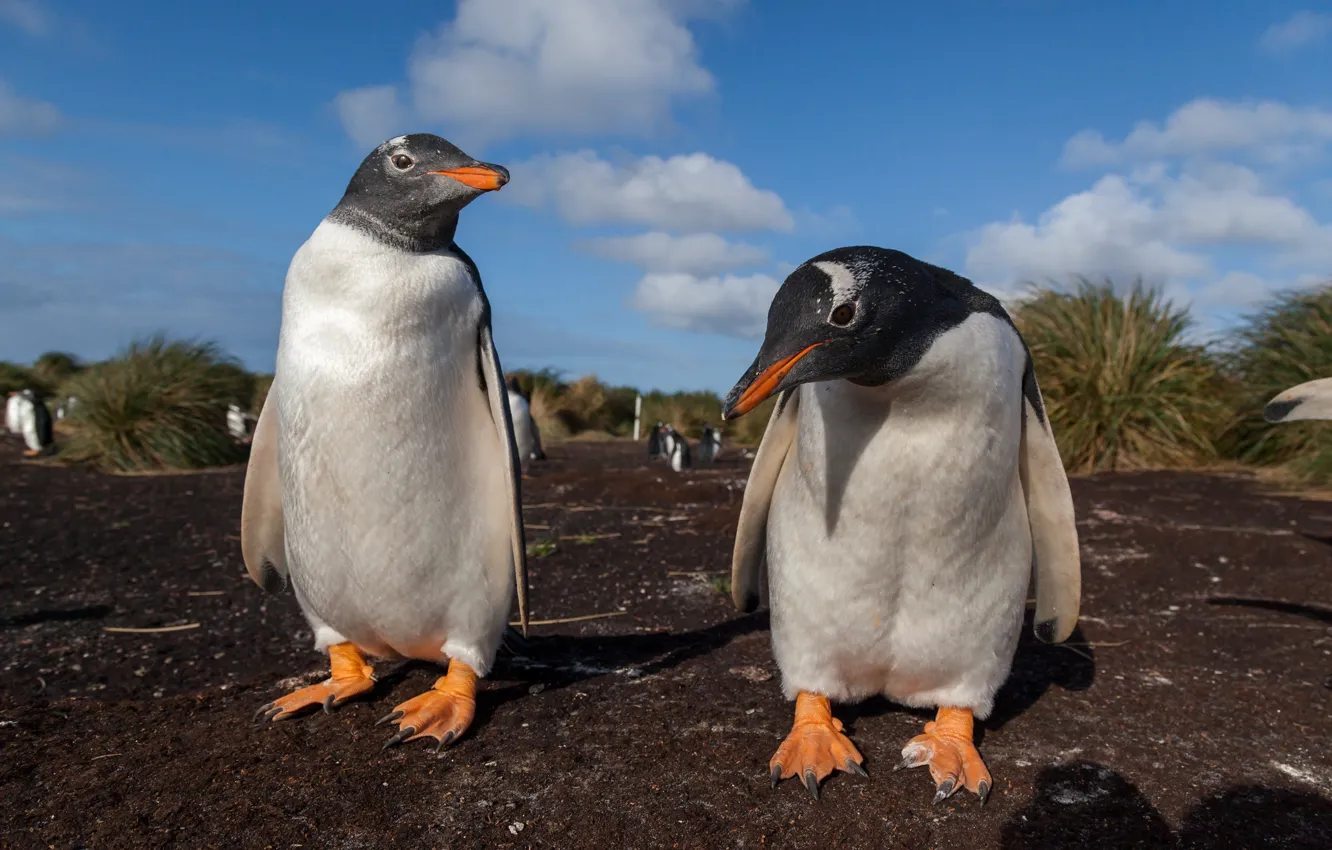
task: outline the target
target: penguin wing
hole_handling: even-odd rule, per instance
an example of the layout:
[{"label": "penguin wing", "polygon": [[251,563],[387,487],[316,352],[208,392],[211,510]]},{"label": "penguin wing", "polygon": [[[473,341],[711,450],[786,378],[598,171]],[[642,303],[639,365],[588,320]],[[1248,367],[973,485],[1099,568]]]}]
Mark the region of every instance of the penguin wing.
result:
[{"label": "penguin wing", "polygon": [[525,637],[528,629],[528,583],[520,486],[520,462],[517,451],[513,425],[498,355],[493,342],[490,323],[487,316],[481,322],[478,334],[478,360],[489,399],[492,416],[502,443],[508,450],[508,459],[504,470],[510,498],[513,556],[521,629]]},{"label": "penguin wing", "polygon": [[1023,417],[1019,472],[1027,509],[1033,548],[1033,574],[1037,601],[1034,631],[1039,640],[1049,643],[1062,642],[1068,638],[1077,624],[1080,601],[1080,554],[1072,496],[1065,470],[1047,417],[1031,360],[1028,356],[1023,379]]},{"label": "penguin wing", "polygon": [[737,608],[747,613],[756,610],[760,602],[766,549],[766,526],[774,488],[797,432],[798,388],[780,394],[760,443],[747,483],[741,508],[732,561],[732,599]]},{"label": "penguin wing", "polygon": [[268,400],[263,406],[253,433],[244,486],[241,521],[241,542],[243,559],[250,577],[261,587],[272,594],[285,588],[288,571],[285,554],[284,518],[281,497],[281,486],[277,461],[278,436],[275,386],[270,389]]}]

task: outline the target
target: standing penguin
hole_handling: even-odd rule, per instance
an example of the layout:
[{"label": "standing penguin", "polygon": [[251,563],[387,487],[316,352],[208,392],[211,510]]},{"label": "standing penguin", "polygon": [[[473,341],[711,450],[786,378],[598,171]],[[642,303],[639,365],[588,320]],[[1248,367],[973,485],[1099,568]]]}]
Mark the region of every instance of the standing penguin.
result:
[{"label": "standing penguin", "polygon": [[227,420],[227,424],[228,430],[233,439],[240,440],[244,439],[247,434],[247,422],[245,414],[238,405],[233,403],[228,405]]},{"label": "standing penguin", "polygon": [[669,461],[675,451],[675,447],[678,440],[678,435],[672,425],[664,425],[661,434],[661,446],[662,456]]},{"label": "standing penguin", "polygon": [[686,438],[671,428],[670,433],[671,441],[670,465],[674,471],[679,472],[691,466],[690,446]]},{"label": "standing penguin", "polygon": [[5,422],[7,431],[12,434],[21,434],[22,430],[19,416],[19,412],[22,401],[21,394],[17,391],[10,391],[7,396],[5,414]]},{"label": "standing penguin", "polygon": [[657,458],[663,456],[664,452],[663,441],[663,426],[661,422],[657,422],[652,428],[649,434],[648,441],[648,454],[649,458]]},{"label": "standing penguin", "polygon": [[1271,423],[1300,420],[1332,419],[1332,378],[1323,378],[1305,382],[1286,389],[1271,400],[1264,409],[1264,418]]},{"label": "standing penguin", "polygon": [[19,424],[27,446],[24,454],[29,457],[45,453],[53,444],[53,422],[50,413],[43,400],[31,389],[25,389],[20,393],[21,401],[18,411]]},{"label": "standing penguin", "polygon": [[539,431],[530,411],[530,405],[527,399],[522,393],[516,377],[510,376],[506,382],[508,404],[522,473],[527,474],[532,460],[545,458],[540,442]]},{"label": "standing penguin", "polygon": [[319,649],[330,653],[332,676],[261,707],[258,718],[282,720],[307,707],[331,708],[372,689],[374,672],[361,653],[449,663],[430,691],[398,705],[383,721],[400,725],[386,745],[430,736],[446,746],[463,734],[474,718],[477,678],[488,674],[504,633],[516,586],[522,629],[527,627],[527,586],[517,458],[500,364],[492,339],[490,309],[476,265],[453,241],[460,211],[476,198],[509,182],[505,168],[477,161],[437,135],[416,134],[390,139],[365,157],[338,204],[296,253],[287,272],[275,380],[254,432],[240,525],[244,560],[253,580],[272,591],[290,581]]},{"label": "standing penguin", "polygon": [[930,766],[939,802],[963,786],[985,799],[993,782],[973,743],[973,718],[987,718],[1015,655],[1030,580],[1036,581],[1036,637],[1047,642],[1065,641],[1076,625],[1080,593],[1080,563],[1072,499],[1025,343],[998,301],[962,277],[894,250],[851,246],[821,254],[792,271],[772,301],[761,352],[725,401],[725,419],[742,415],[773,394],[779,394],[745,490],[733,556],[733,600],[745,612],[758,607],[766,567],[773,645],[786,696],[796,700],[794,727],[769,764],[773,783],[797,775],[816,798],[819,781],[836,769],[865,775],[860,755],[830,711],[830,700],[856,701],[880,694],[907,706],[938,709],[937,717],[902,749],[902,767]]},{"label": "standing penguin", "polygon": [[706,463],[715,463],[721,450],[720,429],[714,429],[709,423],[705,423],[699,446],[700,459]]}]

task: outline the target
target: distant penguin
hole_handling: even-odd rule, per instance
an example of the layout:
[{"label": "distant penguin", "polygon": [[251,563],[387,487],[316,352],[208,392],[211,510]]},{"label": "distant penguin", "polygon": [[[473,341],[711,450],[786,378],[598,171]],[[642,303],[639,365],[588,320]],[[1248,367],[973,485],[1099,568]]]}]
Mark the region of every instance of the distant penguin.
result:
[{"label": "distant penguin", "polygon": [[5,418],[5,422],[7,431],[12,434],[22,434],[22,429],[19,416],[19,411],[22,404],[22,397],[18,391],[10,391],[7,396]]},{"label": "distant penguin", "polygon": [[675,450],[675,446],[678,440],[678,434],[671,425],[665,425],[662,430],[661,435],[661,446],[662,456],[669,460],[673,455]]},{"label": "distant penguin", "polygon": [[664,456],[663,437],[663,428],[662,423],[658,422],[651,428],[648,438],[648,454],[649,458],[658,458]]},{"label": "distant penguin", "polygon": [[719,429],[713,429],[709,423],[705,423],[699,447],[700,460],[705,463],[715,463],[721,450],[721,438]]},{"label": "distant penguin", "polygon": [[243,440],[247,435],[247,417],[238,405],[234,404],[229,404],[227,415],[227,424],[228,430],[232,437],[237,440]]},{"label": "distant penguin", "polygon": [[510,376],[506,379],[507,397],[522,474],[529,472],[531,460],[545,459],[540,441],[538,429],[530,411],[530,405],[520,388],[516,377]]},{"label": "distant penguin", "polygon": [[1281,422],[1301,420],[1320,420],[1332,419],[1332,378],[1323,378],[1305,382],[1286,389],[1273,398],[1266,406],[1264,412],[1265,419],[1270,422]]},{"label": "distant penguin", "polygon": [[679,472],[691,466],[691,457],[689,444],[686,438],[671,428],[670,435],[673,441],[670,456],[670,465],[674,471]]},{"label": "distant penguin", "polygon": [[438,135],[412,133],[380,144],[362,161],[340,201],[293,256],[285,279],[275,378],[254,430],[241,513],[241,549],[248,573],[264,589],[279,590],[289,578],[317,650],[327,650],[332,675],[260,707],[258,719],[282,721],[310,708],[329,710],[374,689],[374,670],[363,654],[447,663],[447,671],[427,692],[399,704],[381,722],[399,726],[387,744],[432,737],[441,748],[459,741],[476,717],[477,680],[489,674],[507,628],[516,590],[519,623],[528,629],[527,585],[519,464],[502,368],[493,340],[491,310],[477,266],[454,240],[461,212],[470,202],[510,181],[507,169],[476,160]]},{"label": "distant penguin", "polygon": [[30,389],[26,389],[20,394],[23,400],[19,413],[22,430],[27,448],[24,455],[35,456],[44,453],[53,445],[53,421],[49,411],[42,400]]},{"label": "distant penguin", "polygon": [[793,728],[768,764],[772,783],[794,776],[817,798],[819,781],[837,769],[866,776],[860,754],[830,710],[830,701],[853,702],[881,695],[908,707],[937,709],[936,718],[902,749],[901,768],[929,766],[938,804],[962,787],[986,799],[993,781],[974,743],[974,719],[986,719],[1013,663],[1028,596],[1035,596],[1034,632],[1042,642],[1062,642],[1074,631],[1080,610],[1080,555],[1072,496],[1027,347],[1001,302],[960,276],[896,251],[860,245],[826,252],[800,265],[784,280],[769,308],[765,338],[756,359],[725,399],[724,419],[746,414],[772,395],[777,398],[744,492],[733,551],[732,594],[737,608],[755,611],[767,584],[773,649],[785,696],[796,701]]}]

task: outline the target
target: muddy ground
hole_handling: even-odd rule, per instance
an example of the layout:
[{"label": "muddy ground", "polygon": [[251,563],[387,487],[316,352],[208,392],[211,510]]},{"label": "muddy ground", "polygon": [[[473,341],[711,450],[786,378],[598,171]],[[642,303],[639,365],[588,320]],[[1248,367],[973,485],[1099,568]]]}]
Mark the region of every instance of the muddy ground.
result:
[{"label": "muddy ground", "polygon": [[[869,779],[836,774],[815,803],[794,781],[770,789],[766,765],[792,719],[770,655],[766,613],[740,617],[720,591],[748,464],[734,453],[717,467],[678,474],[646,460],[641,444],[556,445],[525,489],[528,541],[554,540],[554,551],[532,561],[533,617],[540,619],[614,613],[614,617],[535,627],[523,656],[504,659],[480,695],[477,722],[456,746],[440,754],[421,741],[380,752],[389,730],[372,724],[395,704],[428,688],[439,668],[380,662],[377,690],[337,711],[258,728],[253,710],[289,688],[327,675],[292,596],[268,597],[245,577],[237,539],[243,470],[160,477],[115,477],[24,463],[18,442],[4,441],[0,461],[0,847],[216,848],[1079,847],[1332,848],[1332,504],[1267,495],[1245,478],[1159,473],[1074,480],[1084,558],[1083,618],[1072,647],[1039,646],[1028,633],[980,747],[997,784],[987,806],[962,793],[935,807],[927,772],[889,770],[926,715],[881,702],[837,708],[866,759]],[[107,632],[106,627],[197,626],[155,634]]]}]

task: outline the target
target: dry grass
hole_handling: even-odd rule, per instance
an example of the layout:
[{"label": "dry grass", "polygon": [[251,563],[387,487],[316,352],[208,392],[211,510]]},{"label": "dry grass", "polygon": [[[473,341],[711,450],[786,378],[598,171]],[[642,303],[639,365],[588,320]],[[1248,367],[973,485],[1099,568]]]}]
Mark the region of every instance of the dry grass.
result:
[{"label": "dry grass", "polygon": [[1283,472],[1299,484],[1320,485],[1332,484],[1332,423],[1299,421],[1274,425],[1263,420],[1262,410],[1270,399],[1285,389],[1308,380],[1332,376],[1332,284],[1312,291],[1285,294],[1247,318],[1235,335],[1235,344],[1226,356],[1226,368],[1236,384],[1236,420],[1222,442],[1227,453],[1243,462],[1281,466]]},{"label": "dry grass", "polygon": [[79,372],[66,386],[81,400],[67,421],[71,432],[61,452],[61,459],[92,464],[103,470],[119,472],[194,469],[238,462],[244,454],[225,431],[226,406],[236,399],[242,388],[237,382],[236,365],[211,343],[170,341],[157,337],[133,343],[119,356]]},{"label": "dry grass", "polygon": [[1184,336],[1191,323],[1185,311],[1174,308],[1155,292],[1136,284],[1127,295],[1117,295],[1109,283],[1095,284],[1081,279],[1073,292],[1038,290],[1012,313],[1027,342],[1065,466],[1074,473],[1151,468],[1187,467],[1209,462],[1217,456],[1215,441],[1232,417],[1225,395],[1226,386],[1214,359],[1204,348],[1185,342]]}]

